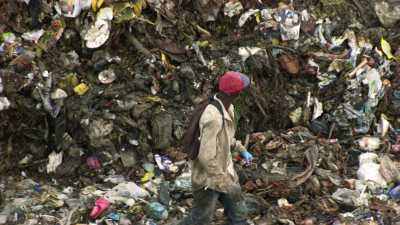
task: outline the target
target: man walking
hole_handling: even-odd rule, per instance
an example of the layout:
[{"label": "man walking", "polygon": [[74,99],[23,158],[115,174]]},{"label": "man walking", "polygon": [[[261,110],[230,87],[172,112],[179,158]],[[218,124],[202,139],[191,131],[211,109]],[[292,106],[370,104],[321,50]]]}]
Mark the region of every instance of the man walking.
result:
[{"label": "man walking", "polygon": [[219,200],[224,205],[224,212],[228,220],[228,225],[247,225],[247,210],[243,199],[240,185],[233,164],[231,150],[240,152],[242,157],[247,161],[252,161],[252,156],[235,137],[234,110],[233,102],[241,92],[245,90],[250,84],[249,78],[241,73],[231,71],[224,74],[218,81],[218,93],[214,96],[212,100],[216,104],[208,104],[201,115],[199,122],[200,138],[200,143],[197,158],[193,159],[192,170],[192,186],[194,199],[191,213],[179,224],[184,225],[209,225],[216,209],[216,205]]}]

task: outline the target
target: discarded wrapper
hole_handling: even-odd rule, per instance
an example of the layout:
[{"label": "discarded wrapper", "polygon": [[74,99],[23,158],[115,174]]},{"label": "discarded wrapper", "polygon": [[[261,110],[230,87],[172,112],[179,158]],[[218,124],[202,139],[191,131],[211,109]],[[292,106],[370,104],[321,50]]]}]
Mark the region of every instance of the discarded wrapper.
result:
[{"label": "discarded wrapper", "polygon": [[116,78],[116,74],[115,73],[112,69],[107,69],[109,70],[105,70],[99,73],[98,78],[101,83],[105,84],[109,84],[113,82]]},{"label": "discarded wrapper", "polygon": [[45,31],[42,29],[38,30],[24,33],[21,37],[25,40],[30,41],[34,43],[38,43],[39,39],[41,38]]},{"label": "discarded wrapper", "polygon": [[156,220],[164,220],[168,218],[168,210],[161,204],[157,202],[153,202],[148,205],[147,210],[149,211],[150,217],[151,217]]},{"label": "discarded wrapper", "polygon": [[257,9],[250,9],[250,10],[242,14],[239,19],[238,23],[239,27],[242,27],[248,20],[248,19],[257,13],[258,13],[261,11]]},{"label": "discarded wrapper", "polygon": [[300,14],[296,12],[288,9],[281,9],[275,17],[276,20],[280,23],[281,37],[283,41],[293,40],[297,40],[299,39],[301,23],[301,19]]},{"label": "discarded wrapper", "polygon": [[80,84],[75,87],[74,88],[74,92],[78,95],[84,95],[89,89],[89,88],[86,84],[82,83]]},{"label": "discarded wrapper", "polygon": [[89,168],[93,170],[97,170],[101,168],[101,163],[99,159],[95,156],[91,156],[86,159],[86,163]]},{"label": "discarded wrapper", "polygon": [[98,198],[100,199],[96,200],[95,205],[92,210],[90,214],[90,216],[92,219],[96,219],[98,217],[105,211],[110,207],[111,203],[105,198]]},{"label": "discarded wrapper", "polygon": [[66,17],[74,18],[78,16],[81,12],[83,10],[89,9],[91,6],[91,0],[60,0],[59,3],[59,8],[61,12],[61,14],[65,16]]},{"label": "discarded wrapper", "polygon": [[64,99],[68,97],[68,94],[63,90],[58,88],[58,90],[57,88],[54,92],[50,93],[52,94],[50,95],[51,99],[55,100],[56,99]]},{"label": "discarded wrapper", "polygon": [[2,111],[8,109],[10,106],[11,105],[7,97],[0,97],[0,111]]},{"label": "discarded wrapper", "polygon": [[84,39],[86,42],[86,47],[91,48],[97,48],[103,45],[108,39],[110,35],[111,25],[111,21],[113,18],[113,11],[111,7],[107,7],[105,8],[101,8],[98,12],[97,14],[95,23],[91,26],[84,37]]},{"label": "discarded wrapper", "polygon": [[157,154],[155,154],[155,160],[157,164],[157,165],[160,169],[161,170],[171,172],[176,172],[178,168],[177,168],[167,156],[161,156]]},{"label": "discarded wrapper", "polygon": [[224,14],[229,17],[232,17],[236,15],[239,15],[242,10],[243,10],[243,6],[240,1],[235,2],[231,1],[225,4],[224,10]]},{"label": "discarded wrapper", "polygon": [[63,152],[57,153],[53,151],[48,157],[49,161],[47,165],[47,173],[51,173],[56,171],[57,167],[62,164],[63,158]]},{"label": "discarded wrapper", "polygon": [[367,136],[365,137],[364,137],[359,140],[358,141],[359,144],[361,149],[365,150],[372,151],[379,149],[381,142],[379,138],[377,137],[373,137]]}]

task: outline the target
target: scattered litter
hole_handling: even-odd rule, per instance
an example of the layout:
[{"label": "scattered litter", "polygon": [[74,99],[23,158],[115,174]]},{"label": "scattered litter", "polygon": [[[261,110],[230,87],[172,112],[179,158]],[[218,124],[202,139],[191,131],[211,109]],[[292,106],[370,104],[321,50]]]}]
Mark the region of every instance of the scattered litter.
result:
[{"label": "scattered litter", "polygon": [[21,37],[25,40],[30,41],[34,43],[38,43],[39,39],[41,38],[45,31],[42,29],[39,30],[30,32],[23,33]]},{"label": "scattered litter", "polygon": [[110,35],[111,25],[110,21],[111,21],[113,17],[113,13],[112,8],[108,7],[107,8],[103,8],[99,10],[97,14],[95,23],[91,26],[84,37],[84,39],[86,42],[86,46],[89,48],[98,48],[104,44],[108,39]]},{"label": "scattered litter", "polygon": [[0,111],[2,111],[8,109],[11,105],[11,104],[8,99],[7,97],[0,97]]},{"label": "scattered litter", "polygon": [[359,141],[358,139],[358,143],[361,149],[368,151],[374,151],[379,149],[381,142],[379,137],[374,137],[364,136],[366,137],[362,137]]},{"label": "scattered litter", "polygon": [[95,156],[91,156],[86,159],[86,163],[89,168],[93,170],[99,170],[101,168],[101,164],[99,159]]},{"label": "scattered litter", "polygon": [[373,181],[382,186],[386,186],[386,182],[379,171],[380,166],[377,162],[379,156],[374,153],[364,153],[359,156],[359,161],[360,165],[357,174],[358,179],[362,180],[363,181]]},{"label": "scattered litter", "polygon": [[89,0],[60,0],[56,6],[56,9],[58,9],[59,13],[65,16],[66,17],[74,18],[78,16],[81,12],[82,10],[86,10],[89,9],[92,3],[91,2],[93,1]]},{"label": "scattered litter", "polygon": [[260,54],[265,56],[267,54],[265,50],[261,48],[255,47],[239,47],[238,52],[238,54],[242,57],[242,61],[245,62],[249,57],[253,55]]},{"label": "scattered litter", "polygon": [[111,202],[112,203],[122,202],[123,203],[129,206],[132,206],[135,202],[135,200],[142,199],[143,199],[149,196],[149,193],[132,182],[126,182],[124,183],[120,183],[105,194],[105,198]]},{"label": "scattered litter", "polygon": [[48,159],[49,161],[47,165],[47,173],[51,173],[56,171],[57,167],[61,165],[63,160],[63,152],[55,153],[57,152],[51,152],[53,153],[49,154]]},{"label": "scattered litter", "polygon": [[[251,79],[251,87],[234,105],[238,115],[235,122],[237,136],[254,156],[253,162],[245,164],[237,152],[233,151],[234,164],[249,211],[249,220],[255,224],[393,224],[400,222],[395,213],[399,210],[400,96],[400,56],[398,32],[395,28],[400,20],[400,1],[381,0],[365,5],[362,1],[324,0],[310,6],[310,1],[240,1],[204,0],[182,1],[146,0],[124,1],[84,0],[59,0],[55,1],[19,0],[0,4],[0,113],[2,117],[0,171],[3,178],[0,182],[1,200],[0,224],[73,224],[77,225],[118,224],[175,224],[176,220],[188,214],[193,201],[190,162],[180,145],[187,118],[200,101],[213,94],[215,83],[223,71],[233,70],[248,74]],[[221,208],[215,215],[215,224],[223,224]]]},{"label": "scattered litter", "polygon": [[89,87],[84,83],[82,83],[80,84],[75,87],[74,88],[74,92],[78,95],[84,95],[89,89]]},{"label": "scattered litter", "polygon": [[248,21],[248,20],[251,16],[255,15],[255,14],[260,12],[260,10],[256,9],[250,9],[250,10],[244,13],[240,16],[238,24],[240,28],[241,27]]},{"label": "scattered litter", "polygon": [[280,23],[281,37],[283,41],[293,40],[297,40],[299,39],[301,23],[301,19],[300,15],[296,12],[288,9],[282,9],[275,15],[275,19]]},{"label": "scattered litter", "polygon": [[114,80],[115,82],[116,77],[115,72],[111,69],[107,70],[105,70],[99,73],[98,77],[99,81],[103,84],[109,84],[113,82]]},{"label": "scattered litter", "polygon": [[168,212],[166,208],[161,204],[157,202],[153,202],[148,205],[149,216],[154,219],[157,220],[164,220],[168,218]]},{"label": "scattered litter", "polygon": [[240,14],[243,9],[243,7],[240,1],[230,1],[226,3],[224,9],[224,14],[229,17],[232,17]]},{"label": "scattered litter", "polygon": [[177,172],[178,168],[178,167],[174,165],[170,159],[166,156],[161,156],[157,154],[155,154],[155,160],[160,170],[168,172]]},{"label": "scattered litter", "polygon": [[98,198],[100,199],[96,200],[95,205],[92,210],[90,214],[90,217],[93,219],[95,219],[99,217],[103,212],[109,208],[110,204],[110,203],[107,199],[103,198]]}]

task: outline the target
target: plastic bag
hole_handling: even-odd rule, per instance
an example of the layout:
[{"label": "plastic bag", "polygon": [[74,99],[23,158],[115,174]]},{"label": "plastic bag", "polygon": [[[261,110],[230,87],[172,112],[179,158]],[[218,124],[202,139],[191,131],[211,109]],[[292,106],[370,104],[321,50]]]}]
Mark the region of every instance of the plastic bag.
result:
[{"label": "plastic bag", "polygon": [[357,172],[358,179],[362,180],[363,181],[372,181],[382,186],[386,186],[386,181],[382,176],[379,170],[380,170],[380,165],[376,162],[378,158],[377,154],[371,153],[364,153],[359,156],[359,158],[360,166]]},{"label": "plastic bag", "polygon": [[147,208],[149,216],[154,219],[157,220],[164,220],[168,218],[168,210],[161,204],[157,202],[153,202],[149,204]]},{"label": "plastic bag", "polygon": [[105,196],[111,203],[118,202],[122,202],[130,206],[134,204],[134,200],[137,199],[142,199],[150,195],[149,194],[148,192],[132,182],[125,182],[127,183],[123,183],[119,184],[106,193]]},{"label": "plastic bag", "polygon": [[357,200],[360,196],[360,193],[354,190],[352,190],[344,188],[341,188],[332,194],[332,198],[337,202],[348,206],[356,206],[358,205]]},{"label": "plastic bag", "polygon": [[386,155],[382,157],[380,165],[379,171],[383,178],[389,183],[395,183],[400,181],[400,171],[396,166],[394,162]]},{"label": "plastic bag", "polygon": [[368,151],[371,151],[378,150],[380,146],[381,142],[379,138],[378,137],[374,137],[366,136],[358,140],[358,143],[361,149]]},{"label": "plastic bag", "polygon": [[59,2],[59,6],[61,13],[62,14],[66,17],[74,18],[78,16],[81,12],[83,10],[89,9],[91,6],[91,0],[60,0]]},{"label": "plastic bag", "polygon": [[298,40],[300,35],[301,19],[300,15],[296,12],[288,9],[283,9],[277,14],[275,18],[280,24],[281,38],[283,41],[294,40]]}]

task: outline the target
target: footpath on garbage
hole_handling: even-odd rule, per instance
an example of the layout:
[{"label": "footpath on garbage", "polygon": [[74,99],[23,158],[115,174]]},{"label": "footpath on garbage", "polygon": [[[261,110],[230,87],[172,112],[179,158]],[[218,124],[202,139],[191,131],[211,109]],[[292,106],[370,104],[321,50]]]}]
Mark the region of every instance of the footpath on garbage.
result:
[{"label": "footpath on garbage", "polygon": [[[128,225],[139,224],[154,225],[175,224],[188,213],[192,205],[190,161],[181,149],[180,141],[185,130],[188,116],[195,105],[212,93],[218,77],[228,70],[240,71],[250,77],[252,82],[250,90],[236,102],[238,136],[255,158],[251,164],[245,163],[240,156],[233,156],[253,224],[326,225],[393,225],[400,223],[400,0],[302,0],[298,1],[254,0],[2,0],[0,7],[0,225]],[[216,212],[213,224],[225,224],[222,206]]]}]

